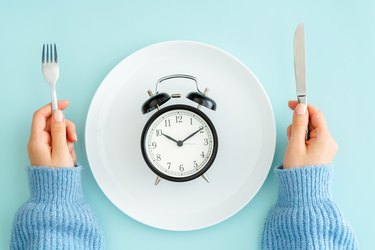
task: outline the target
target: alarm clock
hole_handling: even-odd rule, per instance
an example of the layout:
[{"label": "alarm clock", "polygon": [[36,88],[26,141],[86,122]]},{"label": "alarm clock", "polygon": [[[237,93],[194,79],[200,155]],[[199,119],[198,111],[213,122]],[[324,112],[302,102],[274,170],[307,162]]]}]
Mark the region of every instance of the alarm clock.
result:
[{"label": "alarm clock", "polygon": [[[208,88],[203,92],[200,91],[198,82],[195,76],[181,74],[176,74],[163,77],[157,81],[155,95],[148,89],[149,98],[142,106],[142,113],[145,114],[155,110],[157,111],[147,121],[142,132],[141,139],[141,149],[143,157],[147,165],[157,176],[155,183],[156,186],[162,179],[175,182],[184,182],[193,180],[201,176],[209,183],[209,179],[206,172],[212,165],[215,159],[218,148],[218,136],[214,125],[207,115],[200,110],[202,106],[212,110],[216,110],[216,105],[215,101],[207,96]],[[181,98],[181,94],[174,94],[170,95],[164,92],[159,93],[159,85],[164,81],[178,78],[191,79],[195,83],[197,91],[189,93],[186,98],[198,104],[196,107],[184,104],[175,104],[160,108],[164,104],[168,102],[171,98]]]}]

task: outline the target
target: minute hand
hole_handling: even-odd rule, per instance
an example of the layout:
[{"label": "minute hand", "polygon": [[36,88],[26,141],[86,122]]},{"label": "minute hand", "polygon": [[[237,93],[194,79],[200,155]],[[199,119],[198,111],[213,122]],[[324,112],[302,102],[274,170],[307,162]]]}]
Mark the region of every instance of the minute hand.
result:
[{"label": "minute hand", "polygon": [[184,142],[189,139],[202,130],[202,128],[199,128],[199,129],[191,134],[183,140],[181,141]]}]

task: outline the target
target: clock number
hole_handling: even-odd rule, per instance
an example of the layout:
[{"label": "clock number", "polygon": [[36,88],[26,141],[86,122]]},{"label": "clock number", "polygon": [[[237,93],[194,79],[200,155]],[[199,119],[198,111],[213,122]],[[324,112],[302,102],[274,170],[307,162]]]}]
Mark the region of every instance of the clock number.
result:
[{"label": "clock number", "polygon": [[193,125],[193,120],[194,119],[190,118],[190,125]]},{"label": "clock number", "polygon": [[203,152],[199,155],[202,156],[203,159],[205,156],[204,151],[201,151]]},{"label": "clock number", "polygon": [[180,115],[175,117],[176,119],[176,123],[182,123],[182,116]]},{"label": "clock number", "polygon": [[209,143],[208,142],[208,138],[204,138],[204,144],[206,147]]},{"label": "clock number", "polygon": [[165,121],[165,127],[170,127],[171,125],[170,119],[166,120]]},{"label": "clock number", "polygon": [[162,134],[163,134],[161,129],[156,129],[156,136],[162,136]]},{"label": "clock number", "polygon": [[182,163],[179,167],[179,169],[182,173],[184,170],[183,164]]},{"label": "clock number", "polygon": [[171,166],[171,162],[167,162],[168,168],[169,170]]},{"label": "clock number", "polygon": [[158,154],[156,156],[157,161],[161,161],[161,156],[162,155]]},{"label": "clock number", "polygon": [[198,165],[197,161],[195,161],[193,162],[193,166],[197,171],[198,169]]},{"label": "clock number", "polygon": [[152,142],[152,144],[151,144],[153,149],[156,149],[157,147],[157,143],[156,142]]},{"label": "clock number", "polygon": [[200,126],[199,129],[200,129],[200,133],[204,133],[203,126]]}]

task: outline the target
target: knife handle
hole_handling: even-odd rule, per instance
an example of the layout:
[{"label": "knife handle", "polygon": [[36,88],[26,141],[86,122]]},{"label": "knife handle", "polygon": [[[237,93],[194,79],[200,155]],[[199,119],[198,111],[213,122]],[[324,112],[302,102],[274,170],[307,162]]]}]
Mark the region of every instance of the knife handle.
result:
[{"label": "knife handle", "polygon": [[305,95],[301,95],[297,96],[298,103],[302,103],[306,105],[307,107],[307,96]]},{"label": "knife handle", "polygon": [[[297,96],[298,103],[302,103],[306,105],[306,110],[307,108],[307,96],[305,95],[299,95],[301,96]],[[309,140],[309,126],[307,126],[306,131],[305,139],[306,141]]]}]

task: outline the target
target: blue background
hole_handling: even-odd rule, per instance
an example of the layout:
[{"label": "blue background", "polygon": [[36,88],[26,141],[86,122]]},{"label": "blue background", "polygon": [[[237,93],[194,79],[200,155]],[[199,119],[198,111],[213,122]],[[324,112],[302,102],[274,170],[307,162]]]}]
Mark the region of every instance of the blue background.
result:
[{"label": "blue background", "polygon": [[80,162],[86,167],[83,173],[83,187],[87,199],[95,211],[104,230],[108,249],[259,249],[263,225],[267,212],[277,198],[277,181],[272,171],[256,197],[236,215],[222,223],[206,229],[189,232],[169,232],[148,227],[133,220],[113,206],[98,187],[88,166],[84,146],[84,125],[90,102],[101,81],[116,64],[131,53],[145,46],[161,41],[181,39],[201,41],[222,48],[242,60],[258,77],[269,95],[274,110],[277,128],[277,144],[273,166],[281,163],[286,143],[286,129],[291,119],[291,113],[287,107],[287,100],[295,98],[293,59],[293,35],[295,27],[302,19],[305,23],[309,101],[324,111],[331,130],[340,147],[334,162],[335,166],[332,189],[335,200],[354,229],[362,249],[374,249],[375,199],[375,169],[373,161],[375,136],[374,96],[375,88],[374,64],[375,52],[375,1],[291,1],[244,1],[238,0],[224,1],[160,1],[87,1],[0,1],[0,139],[0,193],[0,249],[8,249],[13,216],[16,210],[30,196],[24,166],[28,164],[26,148],[33,111],[50,101],[49,90],[42,76],[40,63],[42,43],[57,42],[60,59],[60,77],[57,89],[59,99],[69,99],[72,105],[64,114],[76,123],[79,139],[76,148]]}]

